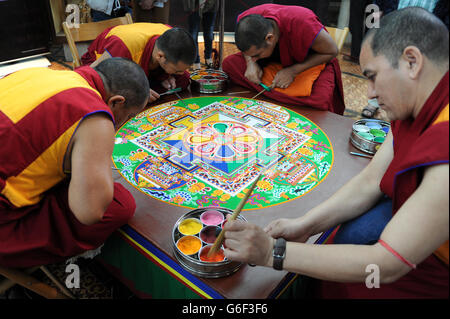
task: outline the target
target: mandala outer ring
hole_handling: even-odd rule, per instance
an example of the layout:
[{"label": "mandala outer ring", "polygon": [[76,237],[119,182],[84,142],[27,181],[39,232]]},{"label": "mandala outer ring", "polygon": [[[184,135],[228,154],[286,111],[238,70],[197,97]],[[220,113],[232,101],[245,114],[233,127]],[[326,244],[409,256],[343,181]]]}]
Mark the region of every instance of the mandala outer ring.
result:
[{"label": "mandala outer ring", "polygon": [[[263,101],[264,102],[274,106],[279,107],[293,113],[301,118],[305,119],[316,126],[323,134],[327,140],[330,147],[331,155],[330,166],[328,170],[324,176],[312,187],[304,193],[302,195],[282,201],[282,202],[263,207],[247,208],[243,209],[243,211],[252,211],[266,208],[273,207],[296,200],[304,196],[313,190],[323,182],[327,178],[333,167],[334,163],[334,153],[333,146],[327,134],[315,122],[304,116],[300,114],[295,111],[288,109],[282,106],[275,103]],[[116,163],[112,157],[113,164],[117,171],[125,181],[140,192],[154,199],[176,207],[186,208],[189,209],[194,209],[190,206],[183,205],[159,199],[149,194],[144,191],[139,187],[131,183],[121,172]],[[185,98],[184,103],[190,100],[209,99],[216,99],[216,102],[220,100],[227,99],[233,99],[238,97],[220,96],[199,96],[201,97]],[[167,105],[184,108],[173,101],[166,102],[153,106],[158,108]],[[131,119],[126,122],[116,131],[116,135],[131,121],[134,119]],[[249,98],[241,98],[241,99],[260,102],[262,101]],[[149,110],[147,109],[135,116],[137,116]],[[222,207],[228,208],[225,206],[217,206]]]}]

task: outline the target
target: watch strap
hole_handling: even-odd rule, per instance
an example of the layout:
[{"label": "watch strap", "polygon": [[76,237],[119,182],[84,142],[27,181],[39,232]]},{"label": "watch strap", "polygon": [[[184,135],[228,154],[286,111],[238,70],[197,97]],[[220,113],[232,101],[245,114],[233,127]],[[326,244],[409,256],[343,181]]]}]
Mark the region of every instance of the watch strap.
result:
[{"label": "watch strap", "polygon": [[277,270],[282,270],[283,268],[283,262],[285,257],[286,251],[286,240],[283,238],[277,238],[273,249],[273,268]]}]

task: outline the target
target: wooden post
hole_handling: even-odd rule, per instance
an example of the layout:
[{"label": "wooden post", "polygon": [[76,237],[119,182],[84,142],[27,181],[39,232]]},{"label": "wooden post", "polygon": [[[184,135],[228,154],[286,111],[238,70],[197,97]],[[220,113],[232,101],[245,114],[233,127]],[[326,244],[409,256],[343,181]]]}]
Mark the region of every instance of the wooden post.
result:
[{"label": "wooden post", "polygon": [[68,297],[72,299],[76,299],[76,297],[61,283],[60,282],[46,267],[47,266],[41,266],[40,268],[55,285]]},{"label": "wooden post", "polygon": [[21,271],[15,269],[9,268],[5,268],[0,266],[0,275],[1,275],[22,286],[48,299],[68,299],[68,297],[61,293],[56,289],[32,277]]},{"label": "wooden post", "polygon": [[219,0],[220,2],[219,11],[220,15],[219,36],[219,69],[222,70],[223,55],[224,39],[225,18],[225,0]]}]

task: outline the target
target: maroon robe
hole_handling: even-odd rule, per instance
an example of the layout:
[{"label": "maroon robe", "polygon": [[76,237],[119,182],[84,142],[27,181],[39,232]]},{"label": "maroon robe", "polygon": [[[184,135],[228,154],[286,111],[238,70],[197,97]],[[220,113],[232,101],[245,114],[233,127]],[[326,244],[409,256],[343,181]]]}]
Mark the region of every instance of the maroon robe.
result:
[{"label": "maroon robe", "polygon": [[[121,39],[115,35],[107,37],[108,34],[113,27],[111,27],[104,30],[90,45],[87,52],[82,56],[81,60],[83,65],[89,65],[96,61],[97,57],[106,51],[113,57],[120,57],[132,60],[132,55],[130,51]],[[160,67],[152,71],[148,70],[156,40],[158,39],[159,35],[155,35],[148,40],[143,51],[140,61],[134,61],[142,67],[149,81],[151,89],[161,93],[167,90],[161,86],[161,82],[169,78],[169,75]],[[176,87],[180,87],[185,90],[190,85],[190,74],[186,71],[181,75],[172,75],[176,81]]]},{"label": "maroon robe", "polygon": [[[0,265],[6,267],[29,267],[64,261],[68,258],[99,247],[109,236],[115,230],[126,223],[133,216],[136,205],[133,197],[122,185],[114,183],[114,199],[107,208],[100,222],[88,226],[79,222],[70,209],[68,199],[69,176],[62,176],[60,182],[51,188],[41,190],[42,199],[35,204],[15,206],[6,195],[0,194]],[[17,176],[33,164],[36,158],[50,149],[57,155],[65,152],[67,145],[54,146],[59,138],[72,126],[87,116],[100,112],[105,112],[110,115],[113,122],[113,115],[103,99],[106,95],[102,80],[97,72],[88,67],[82,67],[74,71],[84,78],[91,87],[101,95],[82,87],[70,87],[55,93],[53,88],[61,82],[61,76],[54,77],[53,86],[39,88],[39,90],[50,90],[51,94],[47,99],[31,107],[24,101],[19,107],[29,107],[30,111],[19,121],[14,122],[4,113],[0,111],[0,137],[5,137],[0,152],[0,191],[4,188],[9,177]],[[23,80],[25,85],[38,87],[40,77],[36,77]],[[43,187],[39,174],[33,174],[30,183]],[[29,84],[24,81],[32,81],[37,83]],[[10,93],[15,96],[13,86]]]},{"label": "maroon robe", "polygon": [[[392,122],[391,127],[394,139],[393,147],[394,151],[394,157],[380,183],[381,190],[393,200],[393,215],[401,207],[420,185],[423,175],[424,169],[431,165],[449,164],[449,124],[448,120],[449,88],[449,73],[447,72],[428,99],[415,119],[411,117],[405,120]],[[418,265],[416,269],[411,271],[395,282],[390,284],[380,284],[380,288],[368,289],[364,283],[356,283],[346,284],[324,281],[320,282],[318,296],[324,298],[449,298],[449,270],[448,265],[434,254],[432,254]],[[434,123],[443,112],[447,112],[447,120]],[[448,242],[441,247],[446,250],[448,259]],[[423,212],[427,214],[432,212]]]},{"label": "maroon robe", "polygon": [[[245,16],[252,14],[259,14],[267,18],[273,19],[278,25],[280,32],[280,37],[278,43],[281,63],[283,67],[287,67],[297,63],[303,62],[307,56],[315,39],[319,33],[324,27],[314,13],[309,9],[297,6],[284,6],[272,4],[264,4],[247,10],[238,16],[238,21]],[[313,85],[311,96],[297,97],[289,96],[274,90],[263,93],[268,97],[280,102],[288,104],[292,106],[309,106],[321,110],[327,110],[342,115],[345,109],[343,90],[340,67],[336,57],[329,62],[316,80]],[[247,80],[245,76],[246,63],[242,53],[237,53],[226,58],[223,62],[223,69],[230,77],[232,81],[242,86],[251,88],[260,91],[261,87]]]}]

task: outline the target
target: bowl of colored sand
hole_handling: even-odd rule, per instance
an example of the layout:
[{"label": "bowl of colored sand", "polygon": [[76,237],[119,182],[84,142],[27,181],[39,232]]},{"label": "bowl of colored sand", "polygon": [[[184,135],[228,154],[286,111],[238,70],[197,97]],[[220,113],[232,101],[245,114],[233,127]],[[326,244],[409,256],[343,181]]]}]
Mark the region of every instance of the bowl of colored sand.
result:
[{"label": "bowl of colored sand", "polygon": [[206,244],[213,244],[220,233],[222,229],[223,228],[221,228],[217,226],[207,226],[203,228],[200,233],[199,236],[202,242]]},{"label": "bowl of colored sand", "polygon": [[188,256],[196,254],[200,251],[202,247],[202,243],[200,239],[198,237],[194,236],[183,236],[178,240],[176,245],[179,250],[184,254]]},{"label": "bowl of colored sand", "polygon": [[196,92],[203,93],[219,93],[223,91],[226,87],[228,80],[228,75],[224,72],[220,70],[210,69],[205,70],[201,70],[192,72],[190,76],[191,82],[191,89]]},{"label": "bowl of colored sand", "polygon": [[209,210],[207,211],[206,211],[200,215],[200,219],[203,224],[211,226],[216,226],[220,224],[224,221],[224,217],[222,213],[220,211],[214,210]]},{"label": "bowl of colored sand", "polygon": [[353,124],[352,131],[350,136],[350,140],[353,145],[358,149],[362,151],[373,155],[381,146],[385,139],[390,129],[390,124],[385,121],[374,119],[362,119],[357,121]]},{"label": "bowl of colored sand", "polygon": [[225,258],[225,257],[223,249],[221,248],[210,256],[208,256],[208,254],[213,245],[208,245],[201,248],[198,254],[200,260],[204,262],[210,262],[208,263],[215,262],[220,262],[226,259]]},{"label": "bowl of colored sand", "polygon": [[[241,267],[242,263],[226,259],[224,254],[223,245],[216,255],[208,257],[207,253],[222,229],[220,226],[223,225],[227,217],[232,215],[233,211],[230,209],[218,207],[206,207],[193,210],[181,216],[174,225],[172,232],[172,240],[174,255],[179,264],[189,272],[200,277],[209,278],[218,278],[227,276],[235,272]],[[237,218],[243,221],[247,221],[241,214]]]},{"label": "bowl of colored sand", "polygon": [[189,218],[184,220],[178,225],[178,229],[181,234],[186,235],[195,235],[199,233],[202,230],[203,226],[202,222],[199,219],[195,218]]}]

